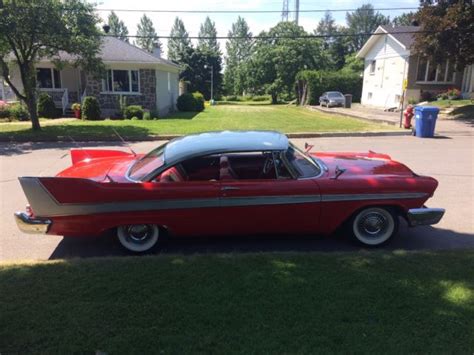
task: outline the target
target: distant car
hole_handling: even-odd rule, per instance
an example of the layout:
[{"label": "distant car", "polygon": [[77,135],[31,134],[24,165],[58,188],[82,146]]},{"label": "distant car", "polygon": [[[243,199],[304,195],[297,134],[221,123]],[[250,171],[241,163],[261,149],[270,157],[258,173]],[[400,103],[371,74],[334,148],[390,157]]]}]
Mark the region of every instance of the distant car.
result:
[{"label": "distant car", "polygon": [[368,246],[377,246],[386,242],[396,234],[400,216],[406,218],[410,226],[436,224],[444,214],[444,209],[424,207],[425,203],[433,194],[439,183],[431,177],[417,175],[404,165],[392,160],[388,155],[371,152],[358,153],[350,152],[339,153],[317,152],[302,151],[293,145],[284,134],[267,131],[225,131],[191,135],[175,139],[158,147],[145,155],[111,150],[71,150],[72,165],[54,177],[21,177],[20,182],[30,204],[25,211],[14,214],[18,225],[23,232],[52,234],[83,238],[113,232],[123,247],[132,252],[143,253],[159,245],[163,234],[174,236],[214,235],[219,236],[248,234],[309,233],[330,234],[344,224],[358,242]]},{"label": "distant car", "polygon": [[344,106],[345,102],[345,98],[343,94],[340,92],[335,91],[331,91],[329,92],[325,92],[319,99],[320,105],[323,106],[329,107]]}]

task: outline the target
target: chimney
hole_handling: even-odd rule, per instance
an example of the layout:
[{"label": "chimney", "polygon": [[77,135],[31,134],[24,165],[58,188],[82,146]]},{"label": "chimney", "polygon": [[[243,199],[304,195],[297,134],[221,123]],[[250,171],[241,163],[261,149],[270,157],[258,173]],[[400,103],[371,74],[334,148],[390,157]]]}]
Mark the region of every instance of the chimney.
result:
[{"label": "chimney", "polygon": [[159,46],[157,45],[155,45],[153,49],[152,55],[158,58],[161,58],[161,50]]}]

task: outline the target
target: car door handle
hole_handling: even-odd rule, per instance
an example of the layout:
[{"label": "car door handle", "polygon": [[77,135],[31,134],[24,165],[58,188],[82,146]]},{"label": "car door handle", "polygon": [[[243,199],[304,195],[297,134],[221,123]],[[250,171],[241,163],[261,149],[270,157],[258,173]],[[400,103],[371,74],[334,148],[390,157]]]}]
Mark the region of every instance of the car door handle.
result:
[{"label": "car door handle", "polygon": [[240,188],[239,187],[229,186],[225,186],[221,188],[221,191],[225,191],[240,190]]}]

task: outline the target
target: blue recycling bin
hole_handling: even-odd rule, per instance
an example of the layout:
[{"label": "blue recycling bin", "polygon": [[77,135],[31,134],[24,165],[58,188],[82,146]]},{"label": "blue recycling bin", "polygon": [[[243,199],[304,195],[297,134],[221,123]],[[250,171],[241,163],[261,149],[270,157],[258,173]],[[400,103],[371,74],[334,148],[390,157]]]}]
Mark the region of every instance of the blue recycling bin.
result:
[{"label": "blue recycling bin", "polygon": [[415,106],[415,135],[418,137],[428,138],[434,137],[435,127],[439,111],[439,107],[427,106]]}]

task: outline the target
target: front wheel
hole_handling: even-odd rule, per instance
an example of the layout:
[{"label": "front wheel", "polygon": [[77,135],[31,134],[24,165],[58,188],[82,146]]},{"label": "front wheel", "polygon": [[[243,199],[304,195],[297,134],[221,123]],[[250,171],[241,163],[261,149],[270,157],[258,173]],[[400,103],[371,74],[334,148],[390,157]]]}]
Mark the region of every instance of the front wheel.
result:
[{"label": "front wheel", "polygon": [[144,253],[152,250],[158,244],[160,233],[158,226],[151,224],[138,224],[136,225],[131,225],[121,226],[117,228],[117,237],[121,245],[126,249],[131,252],[136,253]]},{"label": "front wheel", "polygon": [[352,232],[355,239],[360,243],[366,246],[379,246],[386,243],[397,233],[398,227],[398,218],[391,210],[381,207],[370,207],[364,209],[359,212],[352,218],[351,223]]}]

